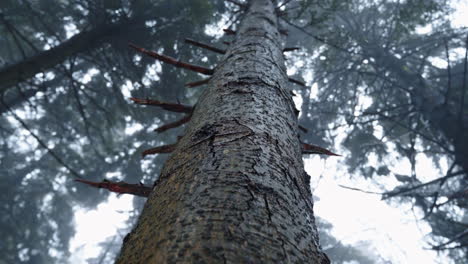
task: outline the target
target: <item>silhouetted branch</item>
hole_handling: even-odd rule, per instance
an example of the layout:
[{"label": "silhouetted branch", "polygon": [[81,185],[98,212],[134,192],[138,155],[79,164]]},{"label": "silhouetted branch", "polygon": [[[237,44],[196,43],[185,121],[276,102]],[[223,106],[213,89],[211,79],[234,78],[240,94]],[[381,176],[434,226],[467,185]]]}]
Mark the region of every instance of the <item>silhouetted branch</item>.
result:
[{"label": "silhouetted branch", "polygon": [[182,68],[207,75],[212,75],[214,71],[211,69],[205,68],[201,66],[194,65],[179,61],[174,58],[153,52],[137,46],[131,43],[130,42],[129,46],[134,49],[149,56],[161,61],[175,66],[176,67]]},{"label": "silhouetted branch", "polygon": [[[463,112],[464,114],[464,107],[465,95],[467,92],[467,73],[468,75],[467,69],[468,65],[468,33],[467,35],[465,45],[465,52],[464,65],[463,78],[463,82],[461,96],[459,112],[458,116],[459,122],[463,127],[464,123],[463,121],[462,123]],[[464,127],[461,128],[460,131],[464,131]]]},{"label": "silhouetted branch", "polygon": [[337,154],[336,154],[324,148],[318,146],[305,143],[302,142],[302,153],[305,154],[322,154],[332,156],[342,156]]},{"label": "silhouetted branch", "polygon": [[446,57],[447,61],[447,81],[448,81],[447,85],[447,89],[445,93],[444,104],[445,105],[447,104],[449,99],[452,86],[452,84],[451,86],[452,80],[451,69],[449,52],[448,43],[447,44],[448,40],[446,38],[444,41]]},{"label": "silhouetted branch", "polygon": [[49,69],[64,61],[64,59],[74,54],[87,50],[96,46],[105,38],[113,35],[122,34],[122,25],[118,24],[97,27],[89,31],[81,32],[60,44],[48,50],[43,51],[37,54],[15,64],[2,68],[0,72],[0,93],[3,93],[16,83],[27,80],[39,72]]},{"label": "silhouetted branch", "polygon": [[308,133],[308,129],[300,125],[298,125],[298,128],[305,133]]},{"label": "silhouetted branch", "polygon": [[29,127],[25,122],[10,109],[8,105],[5,104],[2,98],[0,98],[0,101],[2,104],[14,118],[17,121],[23,126],[23,128],[27,130],[36,140],[43,148],[47,150],[50,155],[60,164],[64,167],[72,174],[76,177],[79,178],[81,177],[76,171],[69,166],[60,158],[58,154],[56,154],[53,150],[48,147],[46,143],[41,140]]},{"label": "silhouetted branch", "polygon": [[383,200],[405,193],[415,190],[422,187],[437,183],[437,182],[446,180],[449,178],[455,177],[461,175],[462,175],[466,172],[462,170],[461,171],[455,172],[439,178],[433,180],[425,183],[419,184],[415,186],[407,188],[400,188],[399,190],[395,191],[385,192],[384,195]]},{"label": "silhouetted branch", "polygon": [[431,246],[433,247],[430,249],[436,250],[453,249],[451,248],[446,248],[445,246],[454,242],[455,242],[460,239],[468,235],[468,229],[466,229],[466,230],[458,234],[452,238],[448,241],[439,245],[435,246]]},{"label": "silhouetted branch", "polygon": [[289,77],[288,78],[289,81],[297,84],[301,86],[304,86],[305,88],[306,84],[305,83],[299,80]]},{"label": "silhouetted branch", "polygon": [[288,52],[298,50],[301,48],[299,47],[287,47],[283,49],[283,52]]},{"label": "silhouetted branch", "polygon": [[350,187],[339,184],[338,186],[342,187],[343,188],[355,191],[357,191],[369,194],[374,194],[381,195],[385,193],[382,193],[370,191],[368,191],[353,187]]},{"label": "silhouetted branch", "polygon": [[235,35],[236,33],[236,31],[229,29],[223,29],[224,32],[228,35]]}]

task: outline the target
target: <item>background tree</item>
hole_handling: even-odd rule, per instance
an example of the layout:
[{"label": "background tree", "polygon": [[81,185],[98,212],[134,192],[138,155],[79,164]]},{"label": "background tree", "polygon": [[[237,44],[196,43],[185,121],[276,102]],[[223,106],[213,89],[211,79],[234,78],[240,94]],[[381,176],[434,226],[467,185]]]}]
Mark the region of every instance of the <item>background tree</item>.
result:
[{"label": "background tree", "polygon": [[[314,73],[312,82],[318,87],[317,97],[310,100],[306,99],[302,107],[304,112],[321,114],[314,117],[307,115],[303,119],[314,132],[334,141],[337,129],[341,128],[347,134],[342,144],[350,151],[347,160],[349,171],[368,178],[395,177],[391,185],[377,184],[384,190],[383,199],[398,199],[402,202],[410,202],[421,211],[421,217],[431,225],[434,234],[432,249],[445,250],[457,261],[466,260],[467,228],[466,218],[468,138],[465,128],[468,124],[467,107],[465,100],[467,89],[467,35],[466,28],[452,28],[448,19],[450,10],[446,1],[409,1],[404,3],[381,1],[368,5],[356,2],[345,11],[337,12],[323,32],[323,24],[315,25],[313,20],[308,20],[300,25],[292,24],[295,28],[323,46],[310,63]],[[421,162],[424,157],[431,158],[441,177],[429,178],[421,171]],[[395,173],[395,159],[400,162],[407,160],[412,168],[408,176]],[[426,33],[419,33],[424,26],[432,28]],[[445,67],[436,64],[437,60],[447,62]]]}]

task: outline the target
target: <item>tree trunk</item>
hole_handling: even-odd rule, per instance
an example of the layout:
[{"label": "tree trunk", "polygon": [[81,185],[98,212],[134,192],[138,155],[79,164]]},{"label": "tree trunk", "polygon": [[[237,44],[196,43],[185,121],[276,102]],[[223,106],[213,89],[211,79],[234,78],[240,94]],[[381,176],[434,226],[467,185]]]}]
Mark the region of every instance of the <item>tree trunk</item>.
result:
[{"label": "tree trunk", "polygon": [[271,0],[252,0],[233,42],[195,107],[192,118],[184,136],[180,139],[174,152],[167,161],[134,230],[126,237],[117,263],[329,263],[328,258],[321,252],[313,212],[313,204],[308,182],[308,176],[304,170],[298,133],[296,111],[289,92],[276,14]]}]

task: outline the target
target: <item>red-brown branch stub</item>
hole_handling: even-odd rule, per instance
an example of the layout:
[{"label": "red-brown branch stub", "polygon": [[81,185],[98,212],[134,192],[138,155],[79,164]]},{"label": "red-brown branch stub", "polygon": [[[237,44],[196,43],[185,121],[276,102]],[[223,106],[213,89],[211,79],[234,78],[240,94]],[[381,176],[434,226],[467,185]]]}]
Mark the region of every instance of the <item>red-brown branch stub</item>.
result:
[{"label": "red-brown branch stub", "polygon": [[117,182],[113,182],[105,179],[100,182],[95,182],[83,179],[75,179],[75,181],[83,183],[96,188],[102,188],[120,194],[130,194],[143,197],[148,197],[152,190],[152,188],[144,185],[140,183],[138,184],[132,184],[126,183],[122,181]]},{"label": "red-brown branch stub", "polygon": [[305,83],[299,80],[289,77],[288,76],[288,80],[293,83],[297,84],[301,86],[304,86],[305,88],[306,84]]},{"label": "red-brown branch stub", "polygon": [[300,125],[299,124],[298,128],[305,133],[308,133],[308,129]]},{"label": "red-brown branch stub", "polygon": [[162,108],[165,110],[173,112],[186,113],[191,113],[192,111],[192,107],[190,106],[185,105],[181,104],[171,103],[162,102],[157,100],[147,99],[135,98],[133,97],[129,99],[131,100],[137,104],[157,106]]},{"label": "red-brown branch stub", "polygon": [[169,123],[157,128],[157,129],[153,130],[156,132],[161,133],[169,129],[175,128],[180,126],[188,122],[191,118],[191,114],[189,114],[178,120],[174,122]]},{"label": "red-brown branch stub", "polygon": [[224,32],[228,35],[234,35],[237,33],[233,30],[229,29],[223,29]]},{"label": "red-brown branch stub", "polygon": [[211,69],[205,68],[201,66],[194,65],[187,63],[179,61],[174,58],[164,55],[151,51],[142,48],[130,43],[129,46],[134,49],[149,56],[161,61],[175,66],[176,67],[182,68],[207,75],[212,75],[214,71]]},{"label": "red-brown branch stub", "polygon": [[176,144],[167,144],[169,145],[165,145],[149,149],[142,152],[142,156],[143,158],[148,155],[159,154],[165,153],[169,153],[173,152],[176,146]]},{"label": "red-brown branch stub", "polygon": [[216,53],[223,54],[225,54],[226,51],[212,46],[207,44],[203,43],[187,38],[186,37],[185,42],[195,46],[199,47],[212,51]]},{"label": "red-brown branch stub", "polygon": [[321,154],[331,156],[342,156],[337,154],[336,154],[326,149],[315,145],[304,143],[302,143],[302,150],[303,154]]},{"label": "red-brown branch stub", "polygon": [[200,86],[209,82],[211,78],[208,78],[198,81],[187,83],[185,85],[186,87],[193,88],[199,86]]}]

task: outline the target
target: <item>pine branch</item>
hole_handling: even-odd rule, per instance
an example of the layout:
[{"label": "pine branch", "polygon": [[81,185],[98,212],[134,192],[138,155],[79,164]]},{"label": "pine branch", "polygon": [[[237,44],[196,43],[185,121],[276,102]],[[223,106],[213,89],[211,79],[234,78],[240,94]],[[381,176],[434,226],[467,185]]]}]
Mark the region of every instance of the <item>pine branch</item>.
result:
[{"label": "pine branch", "polygon": [[188,122],[191,118],[191,114],[189,114],[178,120],[177,121],[166,124],[154,130],[156,132],[161,133],[169,129],[178,127]]},{"label": "pine branch", "polygon": [[227,35],[235,35],[236,33],[236,31],[229,29],[223,29],[223,30],[226,34]]},{"label": "pine branch", "polygon": [[181,104],[169,103],[163,102],[156,100],[147,99],[135,98],[133,97],[129,99],[133,101],[137,104],[157,106],[162,108],[165,110],[173,112],[186,113],[191,113],[193,108],[190,106],[185,105]]},{"label": "pine branch", "polygon": [[142,152],[142,156],[143,158],[148,155],[158,154],[165,153],[170,153],[175,150],[176,144],[167,144],[169,145],[164,145],[146,150]]},{"label": "pine branch", "polygon": [[283,52],[288,52],[298,50],[301,48],[299,47],[287,47],[283,49]]},{"label": "pine branch", "polygon": [[298,128],[305,133],[308,133],[308,129],[300,125],[298,125]]},{"label": "pine branch", "polygon": [[337,154],[336,154],[324,148],[317,146],[305,143],[302,143],[302,150],[303,154],[322,154],[332,156],[342,156]]},{"label": "pine branch", "polygon": [[376,194],[381,195],[385,193],[382,193],[370,191],[368,191],[353,187],[349,187],[344,185],[339,184],[338,186],[342,187],[343,188],[355,191],[357,191],[369,194]]},{"label": "pine branch", "polygon": [[130,42],[129,46],[134,49],[149,56],[161,61],[175,66],[176,67],[182,68],[207,75],[212,75],[214,71],[214,70],[195,65],[194,65],[179,61],[174,58],[151,51],[145,49],[137,46],[131,43]]},{"label": "pine branch", "polygon": [[203,43],[187,38],[186,37],[185,42],[193,45],[196,46],[212,51],[216,53],[223,54],[225,54],[226,51],[221,49],[219,49],[210,45]]},{"label": "pine branch", "polygon": [[198,81],[187,83],[184,85],[187,87],[192,88],[205,84],[209,82],[211,78],[208,78]]},{"label": "pine branch", "polygon": [[305,83],[299,80],[293,79],[295,78],[288,77],[288,80],[293,83],[295,83],[301,86],[305,87],[306,85]]},{"label": "pine branch", "polygon": [[96,188],[102,188],[119,194],[130,194],[143,197],[148,197],[152,190],[152,188],[148,186],[143,185],[142,183],[136,184],[132,184],[126,183],[122,181],[118,182],[113,182],[105,179],[100,182],[96,182],[90,181],[83,179],[75,179],[75,181],[83,183]]}]

